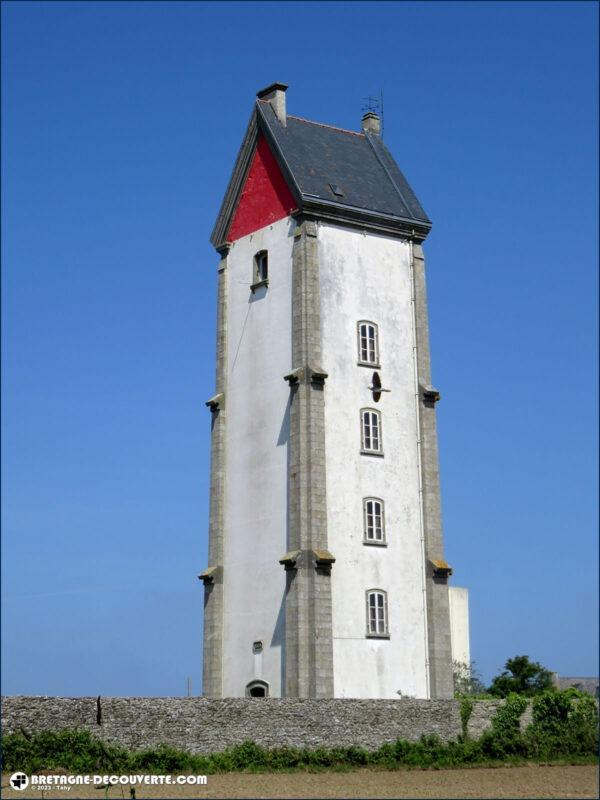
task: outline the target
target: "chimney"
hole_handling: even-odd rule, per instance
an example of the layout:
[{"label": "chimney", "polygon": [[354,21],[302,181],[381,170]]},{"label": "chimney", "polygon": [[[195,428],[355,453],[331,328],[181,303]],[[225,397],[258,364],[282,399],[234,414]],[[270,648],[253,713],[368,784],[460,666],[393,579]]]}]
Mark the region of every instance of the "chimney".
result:
[{"label": "chimney", "polygon": [[285,83],[274,83],[256,93],[259,100],[268,101],[271,105],[277,117],[283,126],[286,126],[286,108],[285,93],[288,87]]},{"label": "chimney", "polygon": [[371,111],[369,111],[363,115],[362,120],[362,124],[361,126],[363,130],[379,135],[380,135],[381,131],[381,121],[379,115]]}]

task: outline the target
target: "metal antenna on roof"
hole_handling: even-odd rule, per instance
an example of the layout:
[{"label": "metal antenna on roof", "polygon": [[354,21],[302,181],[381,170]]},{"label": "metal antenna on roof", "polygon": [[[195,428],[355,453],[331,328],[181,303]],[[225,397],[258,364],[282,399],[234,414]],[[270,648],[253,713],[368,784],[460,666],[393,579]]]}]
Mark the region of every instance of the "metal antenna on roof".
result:
[{"label": "metal antenna on roof", "polygon": [[369,96],[362,98],[366,102],[362,107],[363,113],[370,112],[376,113],[380,116],[381,122],[381,138],[383,138],[384,126],[384,112],[383,91],[381,88],[379,97]]},{"label": "metal antenna on roof", "polygon": [[366,112],[370,112],[377,113],[380,111],[380,98],[374,97],[370,95],[362,99],[365,101],[365,105],[362,106],[362,111],[366,113]]}]

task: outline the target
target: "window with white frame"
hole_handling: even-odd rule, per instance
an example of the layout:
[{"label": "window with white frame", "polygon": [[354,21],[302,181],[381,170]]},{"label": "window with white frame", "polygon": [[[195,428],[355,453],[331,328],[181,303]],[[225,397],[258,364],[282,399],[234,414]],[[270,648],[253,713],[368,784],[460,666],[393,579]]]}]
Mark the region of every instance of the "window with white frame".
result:
[{"label": "window with white frame", "polygon": [[380,498],[368,497],[363,499],[364,523],[364,539],[365,543],[385,544],[385,528],[384,503]]},{"label": "window with white frame", "polygon": [[371,366],[379,366],[379,353],[378,328],[375,323],[367,321],[360,321],[358,324],[358,357],[359,363]]},{"label": "window with white frame", "polygon": [[366,592],[367,606],[367,635],[372,636],[382,636],[386,637],[389,635],[388,622],[387,592],[379,589],[373,589]]},{"label": "window with white frame", "polygon": [[362,448],[362,453],[383,454],[382,443],[381,416],[380,412],[374,409],[367,408],[361,410],[361,426]]}]

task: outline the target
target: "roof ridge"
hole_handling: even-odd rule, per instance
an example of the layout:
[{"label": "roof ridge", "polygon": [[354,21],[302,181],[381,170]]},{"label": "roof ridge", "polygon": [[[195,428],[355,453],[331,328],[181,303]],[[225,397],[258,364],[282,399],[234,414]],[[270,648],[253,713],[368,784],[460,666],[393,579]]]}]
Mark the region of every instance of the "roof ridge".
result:
[{"label": "roof ridge", "polygon": [[[386,165],[380,153],[378,152],[374,142],[371,138],[371,136],[365,136],[377,160],[385,172],[389,180],[408,212],[412,214],[410,206],[397,183],[392,175],[388,165]],[[379,140],[378,140],[378,145],[383,143]],[[387,156],[386,148],[384,148],[384,152]]]},{"label": "roof ridge", "polygon": [[329,128],[335,130],[364,138],[364,133],[353,131],[324,123],[318,122],[304,118],[294,115],[288,114],[287,116],[297,120],[322,127]]},{"label": "roof ridge", "polygon": [[[364,138],[364,133],[342,128],[341,127],[319,122],[298,116],[297,115],[287,114],[286,116],[306,123],[335,130]],[[266,105],[270,105],[269,101],[258,99],[257,102]]]}]

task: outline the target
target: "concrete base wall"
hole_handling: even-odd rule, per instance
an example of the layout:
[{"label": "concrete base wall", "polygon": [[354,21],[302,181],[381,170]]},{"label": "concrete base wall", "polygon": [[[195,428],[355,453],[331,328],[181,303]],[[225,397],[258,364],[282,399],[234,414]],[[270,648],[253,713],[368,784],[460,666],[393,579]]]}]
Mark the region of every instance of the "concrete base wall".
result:
[{"label": "concrete base wall", "polygon": [[[21,731],[29,733],[75,727],[85,729],[104,741],[135,749],[154,747],[162,743],[195,753],[209,754],[251,740],[267,748],[286,746],[314,748],[328,748],[355,745],[371,750],[400,738],[417,741],[422,734],[436,734],[443,740],[455,739],[461,731],[459,700],[366,700],[332,699],[306,700],[272,698],[268,699],[134,698],[109,697],[100,699],[100,725],[98,721],[98,704],[96,698],[35,697],[13,696],[2,699],[2,727],[5,734]],[[476,701],[469,723],[469,734],[475,738],[490,726],[490,721],[503,701]]]}]

